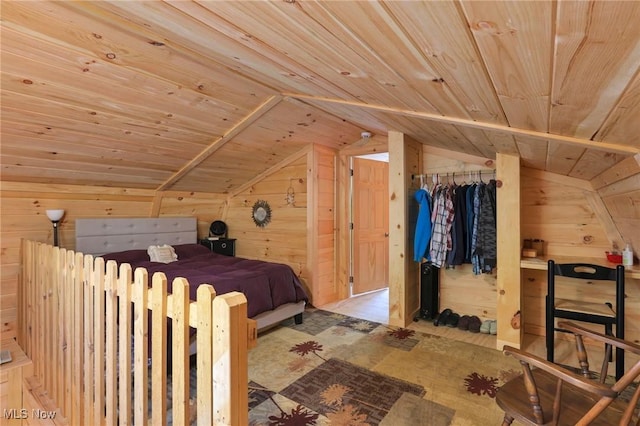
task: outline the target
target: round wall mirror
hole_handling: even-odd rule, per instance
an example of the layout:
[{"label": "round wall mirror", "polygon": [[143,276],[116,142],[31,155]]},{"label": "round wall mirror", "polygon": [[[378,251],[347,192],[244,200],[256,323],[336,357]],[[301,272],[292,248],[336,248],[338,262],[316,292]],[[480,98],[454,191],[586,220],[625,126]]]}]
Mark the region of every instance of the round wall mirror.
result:
[{"label": "round wall mirror", "polygon": [[271,218],[271,209],[269,205],[266,201],[262,200],[258,200],[253,206],[252,211],[252,218],[257,227],[264,227],[270,222]]}]

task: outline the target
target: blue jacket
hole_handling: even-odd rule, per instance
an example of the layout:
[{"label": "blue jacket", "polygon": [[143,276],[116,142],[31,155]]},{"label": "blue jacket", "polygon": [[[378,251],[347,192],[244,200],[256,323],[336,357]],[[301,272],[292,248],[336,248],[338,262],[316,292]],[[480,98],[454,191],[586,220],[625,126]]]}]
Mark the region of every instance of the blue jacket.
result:
[{"label": "blue jacket", "polygon": [[425,189],[420,189],[415,192],[414,197],[418,202],[420,206],[415,230],[414,245],[414,261],[421,262],[423,258],[429,258],[428,248],[431,236],[431,196]]}]

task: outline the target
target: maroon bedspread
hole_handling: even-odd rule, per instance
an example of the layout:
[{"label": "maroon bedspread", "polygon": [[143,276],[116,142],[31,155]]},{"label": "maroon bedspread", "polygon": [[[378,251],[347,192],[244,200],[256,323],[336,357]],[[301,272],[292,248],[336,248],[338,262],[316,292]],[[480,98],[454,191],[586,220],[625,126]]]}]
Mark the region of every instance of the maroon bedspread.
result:
[{"label": "maroon bedspread", "polygon": [[235,291],[243,292],[247,299],[248,316],[251,318],[261,313],[272,310],[284,304],[309,300],[298,278],[291,267],[285,264],[260,261],[222,255],[212,252],[206,247],[196,244],[174,245],[178,260],[169,264],[150,262],[147,250],[133,250],[101,256],[106,260],[114,260],[118,263],[130,263],[133,269],[144,266],[151,278],[154,272],[164,272],[167,278],[169,292],[174,278],[179,277],[186,278],[190,285],[190,299],[195,300],[197,288],[200,284],[212,284],[217,295]]}]

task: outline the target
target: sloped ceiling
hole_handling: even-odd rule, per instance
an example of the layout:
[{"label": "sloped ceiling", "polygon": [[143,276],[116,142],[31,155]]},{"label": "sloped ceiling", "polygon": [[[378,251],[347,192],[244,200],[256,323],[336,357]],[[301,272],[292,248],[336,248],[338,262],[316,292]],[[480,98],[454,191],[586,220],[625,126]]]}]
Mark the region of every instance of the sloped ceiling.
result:
[{"label": "sloped ceiling", "polygon": [[215,1],[2,2],[2,145],[1,150],[2,180],[51,183],[67,183],[228,193],[313,142],[339,149],[356,142],[365,129],[383,138],[389,130],[401,131],[426,145],[493,159],[497,152],[519,154],[526,166],[589,180],[640,150],[640,1],[433,1],[284,1]]}]

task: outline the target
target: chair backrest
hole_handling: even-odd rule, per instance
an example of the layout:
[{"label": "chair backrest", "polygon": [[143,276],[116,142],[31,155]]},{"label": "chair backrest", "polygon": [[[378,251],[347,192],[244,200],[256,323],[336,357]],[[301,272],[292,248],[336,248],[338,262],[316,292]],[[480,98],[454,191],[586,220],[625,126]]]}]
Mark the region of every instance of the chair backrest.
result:
[{"label": "chair backrest", "polygon": [[618,316],[624,318],[625,271],[623,265],[617,265],[616,269],[594,264],[582,263],[571,263],[557,264],[552,260],[548,260],[548,295],[552,301],[555,297],[555,277],[559,276],[584,280],[587,282],[596,281],[611,281],[615,282],[616,300],[616,311]]},{"label": "chair backrest", "polygon": [[553,270],[555,275],[588,280],[607,280],[616,281],[617,275],[615,269],[598,265],[583,263],[573,263],[557,264],[552,260],[550,260],[554,266],[549,270]]},{"label": "chair backrest", "polygon": [[[584,341],[585,337],[600,342],[605,343],[608,351],[612,347],[631,353],[635,355],[636,361],[621,377],[617,377],[615,383],[608,387],[617,393],[617,398],[636,381],[640,376],[640,345],[621,339],[611,336],[607,336],[580,326],[570,322],[561,322],[560,326],[574,334],[576,340],[578,352],[578,356],[582,364],[588,365],[588,358]],[[635,414],[635,425],[640,425],[640,413],[636,414],[639,401],[640,401],[640,383],[636,383],[633,394],[626,396],[629,398],[626,405],[626,409],[620,423],[625,425],[630,424]],[[612,402],[606,396],[602,395],[598,401],[585,416],[588,420],[593,420]],[[606,375],[606,359],[604,359],[601,375]],[[624,270],[622,267],[622,274],[618,267],[618,275],[624,276]],[[604,377],[601,377],[601,382],[604,382]],[[583,356],[579,353],[583,351]]]},{"label": "chair backrest", "polygon": [[[585,425],[596,419],[612,404],[616,407],[607,413],[608,425],[619,425],[640,424],[640,419],[636,413],[640,397],[640,384],[633,384],[640,376],[640,358],[612,385],[588,379],[565,368],[551,363],[530,353],[505,345],[504,352],[518,359],[523,367],[523,375],[512,379],[503,385],[496,398],[498,405],[505,410],[506,418],[516,419],[527,424],[554,424],[552,419],[563,418],[562,412],[576,423],[571,424]],[[590,330],[572,323],[563,321],[559,325],[564,329],[574,334],[577,341],[579,359],[587,364],[586,347],[583,342],[584,337],[627,351],[640,356],[640,345]],[[561,382],[579,389],[565,394],[562,390]],[[542,394],[552,398],[553,403],[541,404]],[[631,390],[630,395],[622,396],[624,390]]]},{"label": "chair backrest", "polygon": [[[604,325],[606,334],[614,335],[613,328],[615,324],[615,336],[624,339],[625,333],[625,271],[622,265],[612,268],[595,264],[581,263],[573,263],[557,264],[552,260],[548,260],[548,281],[545,318],[545,326],[547,353],[547,360],[554,361],[554,331],[563,329],[554,327],[554,318],[562,318]],[[624,354],[622,349],[616,349],[616,377],[621,378],[624,368]],[[556,281],[556,277],[568,278],[571,283],[565,282],[565,286],[561,288]],[[587,284],[604,283],[608,285],[584,286],[580,282]],[[615,284],[614,295],[612,291],[611,284]],[[555,291],[558,284],[559,290]]]}]

